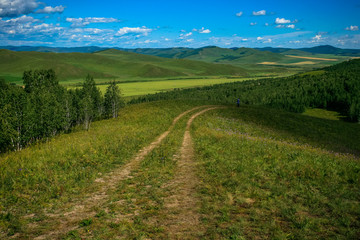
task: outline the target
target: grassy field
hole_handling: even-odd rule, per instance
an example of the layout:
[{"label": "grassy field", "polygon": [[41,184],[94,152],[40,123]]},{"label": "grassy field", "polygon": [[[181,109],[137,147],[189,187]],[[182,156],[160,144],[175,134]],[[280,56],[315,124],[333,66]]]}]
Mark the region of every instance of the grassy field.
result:
[{"label": "grassy field", "polygon": [[238,110],[231,109],[210,113],[199,118],[192,127],[200,167],[199,171],[202,181],[199,190],[202,202],[203,223],[207,228],[204,238],[209,239],[357,239],[360,235],[360,223],[358,217],[360,213],[359,176],[360,166],[358,158],[333,152],[355,152],[359,157],[359,125],[303,116],[296,114],[280,113],[262,108],[242,107]]},{"label": "grassy field", "polygon": [[[196,174],[199,179],[195,182],[197,194],[191,194],[198,202],[201,227],[193,232],[192,238],[211,239],[357,239],[360,235],[359,175],[360,167],[360,125],[259,107],[243,106],[239,108],[228,106],[228,108],[209,111],[195,119],[191,129],[195,158]],[[102,182],[94,180],[109,175],[129,162],[137,152],[170,127],[173,117],[204,102],[163,101],[129,106],[122,110],[119,119],[94,122],[90,131],[78,131],[65,135],[61,135],[46,143],[41,143],[21,151],[0,156],[0,238],[28,239],[51,232],[66,223],[62,219],[77,210],[77,205],[87,201],[88,196],[101,190]],[[172,238],[167,229],[172,216],[182,210],[169,211],[167,203],[174,193],[173,182],[182,166],[178,158],[187,120],[192,113],[188,113],[178,121],[167,137],[130,172],[125,180],[118,182],[106,192],[106,202],[98,194],[89,210],[89,215],[73,222],[74,226],[67,231],[58,235],[54,239],[113,239],[119,237],[126,239],[163,239]]]},{"label": "grassy field", "polygon": [[117,50],[108,50],[92,54],[90,53],[53,53],[31,52],[17,52],[6,50],[0,50],[0,77],[8,81],[20,84],[22,75],[25,70],[40,69],[47,69],[52,68],[56,73],[60,82],[64,84],[74,83],[78,79],[84,79],[88,73],[95,78],[104,79],[132,80],[183,77],[214,76],[239,76],[244,77],[248,75],[246,70],[240,67],[222,64],[215,64],[198,61],[185,60],[179,59],[170,59],[125,52]]},{"label": "grassy field", "polygon": [[[207,86],[217,84],[242,81],[255,79],[257,78],[243,78],[239,79],[235,78],[234,79],[230,78],[218,78],[220,79],[212,78],[207,79],[192,79],[170,80],[152,81],[140,82],[142,81],[137,82],[133,82],[123,83],[117,84],[120,89],[124,97],[132,96],[136,96],[149,94],[153,94],[159,92],[172,90],[178,88],[189,88],[194,87]],[[108,85],[98,85],[99,89],[104,93],[105,93]]]}]

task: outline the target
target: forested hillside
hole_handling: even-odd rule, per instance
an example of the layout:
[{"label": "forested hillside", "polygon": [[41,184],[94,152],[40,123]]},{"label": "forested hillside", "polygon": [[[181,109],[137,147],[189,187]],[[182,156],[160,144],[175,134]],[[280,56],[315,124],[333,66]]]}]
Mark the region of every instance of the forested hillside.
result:
[{"label": "forested hillside", "polygon": [[322,69],[324,70],[283,78],[267,79],[252,81],[230,83],[194,89],[187,89],[161,93],[146,96],[132,100],[132,103],[165,99],[174,99],[181,98],[211,100],[215,100],[224,103],[235,103],[238,98],[242,104],[264,105],[283,109],[294,112],[302,112],[308,107],[330,108],[341,112],[347,116],[352,121],[360,121],[360,60],[351,60],[329,67]]}]

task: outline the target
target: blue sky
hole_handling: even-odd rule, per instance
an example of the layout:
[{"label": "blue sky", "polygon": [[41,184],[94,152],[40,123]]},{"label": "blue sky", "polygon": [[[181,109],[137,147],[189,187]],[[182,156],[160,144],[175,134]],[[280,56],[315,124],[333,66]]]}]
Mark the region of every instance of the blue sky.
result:
[{"label": "blue sky", "polygon": [[356,0],[343,0],[261,1],[223,0],[219,1],[211,0],[204,1],[188,0],[159,0],[155,1],[135,0],[105,0],[99,1],[89,0],[0,0],[0,45],[19,45],[64,47],[95,46],[133,48],[158,47],[199,47],[211,45],[222,47],[287,47],[294,48],[309,47],[327,44],[343,48],[360,48],[360,2]]}]

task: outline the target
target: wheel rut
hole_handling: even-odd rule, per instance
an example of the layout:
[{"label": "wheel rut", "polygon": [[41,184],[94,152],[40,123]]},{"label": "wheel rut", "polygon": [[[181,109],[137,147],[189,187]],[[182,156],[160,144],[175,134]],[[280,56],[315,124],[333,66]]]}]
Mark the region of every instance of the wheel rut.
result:
[{"label": "wheel rut", "polygon": [[164,200],[164,211],[165,219],[159,222],[164,226],[166,233],[170,239],[191,239],[198,238],[204,230],[201,226],[200,221],[201,216],[199,212],[200,206],[199,200],[196,196],[198,192],[196,188],[199,181],[196,172],[196,163],[194,157],[193,145],[190,133],[190,128],[193,121],[196,117],[208,111],[220,108],[218,107],[210,107],[212,108],[207,108],[191,116],[187,123],[182,144],[180,151],[180,158],[177,162],[177,168],[175,177],[166,187],[171,190],[170,195],[171,196]]},{"label": "wheel rut", "polygon": [[[57,223],[52,225],[53,227],[47,232],[34,238],[35,240],[48,239],[57,239],[62,235],[79,227],[79,222],[84,219],[94,216],[96,213],[93,209],[97,206],[101,206],[108,200],[108,196],[107,192],[115,190],[118,183],[132,177],[131,172],[138,168],[141,161],[155,148],[165,139],[174,127],[177,122],[185,115],[191,112],[209,106],[199,106],[186,111],[177,116],[173,121],[169,129],[156,138],[152,143],[140,150],[130,162],[111,172],[106,176],[95,180],[95,184],[101,185],[98,191],[81,200],[77,200],[72,203],[71,211],[63,211],[55,213],[46,213],[47,218],[46,222]],[[41,223],[36,224],[32,224],[31,228],[33,233],[42,228]]]}]

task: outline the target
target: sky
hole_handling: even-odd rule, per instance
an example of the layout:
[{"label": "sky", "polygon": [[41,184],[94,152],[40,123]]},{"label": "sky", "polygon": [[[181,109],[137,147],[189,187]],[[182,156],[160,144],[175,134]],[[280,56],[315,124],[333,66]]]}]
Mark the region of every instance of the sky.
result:
[{"label": "sky", "polygon": [[205,46],[234,47],[282,47],[297,48],[327,45],[343,48],[360,48],[360,0],[304,0],[300,1],[278,0],[267,1],[263,0],[206,0],[147,0],[21,0],[0,0],[0,46],[35,46],[68,47],[94,46],[107,47],[134,48],[201,47]]}]

